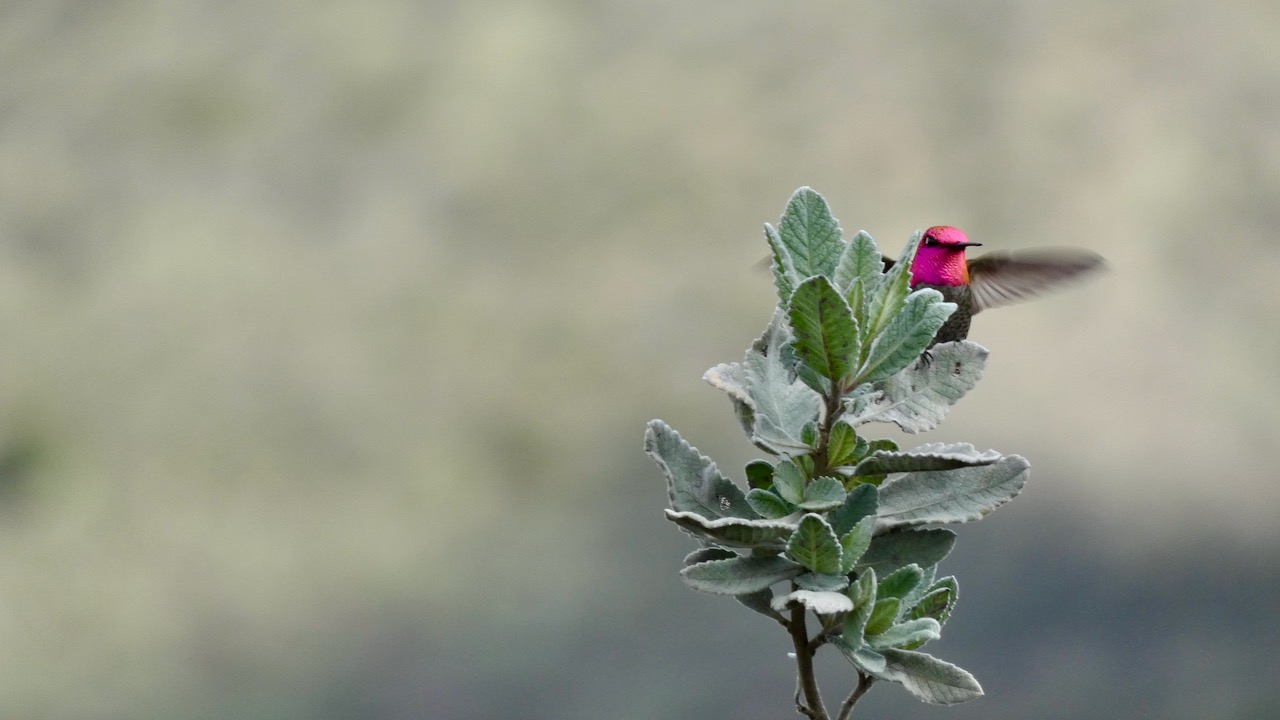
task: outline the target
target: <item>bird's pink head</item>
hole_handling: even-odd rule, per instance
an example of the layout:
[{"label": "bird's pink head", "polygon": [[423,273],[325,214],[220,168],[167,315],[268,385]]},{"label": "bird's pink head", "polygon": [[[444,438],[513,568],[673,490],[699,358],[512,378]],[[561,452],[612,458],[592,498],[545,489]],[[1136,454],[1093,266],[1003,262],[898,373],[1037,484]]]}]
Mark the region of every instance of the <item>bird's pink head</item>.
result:
[{"label": "bird's pink head", "polygon": [[922,284],[956,286],[968,284],[969,274],[965,256],[965,248],[973,246],[978,246],[982,243],[970,242],[961,230],[949,226],[934,226],[925,231],[916,252],[911,269],[913,286]]}]

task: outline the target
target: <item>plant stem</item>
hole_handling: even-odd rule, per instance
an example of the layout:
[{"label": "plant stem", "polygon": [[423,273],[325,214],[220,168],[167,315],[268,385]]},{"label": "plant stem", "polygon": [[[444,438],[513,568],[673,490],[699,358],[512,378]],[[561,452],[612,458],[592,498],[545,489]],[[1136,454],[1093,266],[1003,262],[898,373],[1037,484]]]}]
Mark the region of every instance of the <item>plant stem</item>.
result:
[{"label": "plant stem", "polygon": [[817,684],[812,661],[814,653],[810,650],[806,627],[805,608],[798,605],[791,610],[791,618],[789,626],[795,651],[799,682],[804,700],[803,704],[798,703],[799,710],[813,720],[829,720]]},{"label": "plant stem", "polygon": [[[790,623],[783,623],[789,630],[794,644],[798,673],[798,685],[796,697],[797,709],[811,720],[830,720],[821,698],[813,668],[813,658],[816,651],[825,641],[824,633],[830,628],[822,628],[817,636],[810,640],[807,635],[805,608],[798,605],[791,610]],[[831,390],[824,398],[824,416],[812,456],[814,461],[813,478],[824,476],[830,471],[829,444],[831,434],[839,416],[843,390],[838,383],[833,383]],[[859,671],[859,681],[857,686],[842,706],[838,720],[848,720],[856,703],[874,681],[873,677]]]},{"label": "plant stem", "polygon": [[859,681],[857,686],[843,704],[836,720],[848,720],[851,716],[855,703],[867,692],[875,680],[874,676],[858,671]]}]

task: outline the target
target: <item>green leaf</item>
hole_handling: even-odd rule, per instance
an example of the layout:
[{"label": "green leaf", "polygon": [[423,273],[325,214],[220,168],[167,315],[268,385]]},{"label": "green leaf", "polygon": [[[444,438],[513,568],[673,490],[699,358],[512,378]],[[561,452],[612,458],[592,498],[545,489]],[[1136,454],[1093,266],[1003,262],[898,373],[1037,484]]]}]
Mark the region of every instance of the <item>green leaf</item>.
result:
[{"label": "green leaf", "polygon": [[805,426],[819,417],[822,400],[820,396],[796,377],[794,372],[797,362],[790,346],[791,337],[782,312],[777,311],[765,333],[753,343],[744,360],[746,388],[753,413],[752,440],[759,446],[775,454],[795,455],[809,452],[810,448],[801,438]]},{"label": "green leaf", "polygon": [[745,465],[745,473],[749,488],[760,488],[767,489],[772,486],[773,464],[765,460],[754,460]]},{"label": "green leaf", "polygon": [[875,649],[895,648],[909,645],[917,647],[929,641],[940,638],[940,626],[938,622],[930,618],[921,618],[898,623],[883,632],[868,639],[869,644]]},{"label": "green leaf", "polygon": [[658,465],[667,479],[669,501],[673,510],[684,512],[692,512],[707,518],[732,517],[752,519],[759,517],[746,501],[745,496],[737,486],[721,474],[713,462],[688,443],[673,429],[661,420],[652,420],[648,425],[645,437],[645,450]]},{"label": "green leaf", "polygon": [[751,434],[754,427],[754,408],[746,386],[747,380],[747,372],[745,366],[739,363],[718,364],[704,373],[703,380],[714,387],[728,393],[737,417],[745,433]]},{"label": "green leaf", "polygon": [[811,421],[803,426],[801,432],[801,440],[807,447],[812,448],[816,446],[818,435],[818,430],[816,422]]},{"label": "green leaf", "polygon": [[831,523],[834,531],[840,536],[847,534],[859,521],[868,516],[875,516],[878,504],[878,491],[876,487],[868,485],[860,485],[850,490],[843,504],[832,514]]},{"label": "green leaf", "polygon": [[880,333],[900,311],[910,291],[910,275],[909,268],[922,233],[916,232],[909,242],[902,256],[884,276],[869,301],[866,316],[867,322],[863,325],[864,351],[869,350],[870,340]]},{"label": "green leaf", "polygon": [[860,440],[852,426],[842,421],[838,421],[833,427],[830,434],[827,448],[828,464],[831,468],[851,463]]},{"label": "green leaf", "polygon": [[1003,457],[994,450],[980,452],[970,443],[929,443],[905,452],[887,451],[877,451],[862,459],[854,469],[852,475],[880,475],[906,472],[947,470],[970,466],[990,465]]},{"label": "green leaf", "polygon": [[791,458],[794,463],[799,467],[802,473],[806,478],[813,477],[814,465],[812,455],[804,455],[796,456]]},{"label": "green leaf", "polygon": [[779,551],[795,529],[794,524],[779,520],[727,518],[709,520],[693,512],[679,512],[668,509],[664,511],[667,518],[692,534],[714,542],[722,546],[749,548],[774,548]]},{"label": "green leaf", "polygon": [[883,671],[886,666],[884,657],[863,642],[860,636],[852,639],[843,634],[829,638],[829,643],[833,645],[857,668],[865,672],[875,675]]},{"label": "green leaf", "polygon": [[798,590],[784,596],[776,597],[772,602],[773,609],[780,613],[796,605],[801,605],[818,615],[832,615],[849,611],[853,609],[853,604],[845,594],[837,592]]},{"label": "green leaf", "polygon": [[868,569],[859,576],[856,582],[851,585],[847,592],[853,602],[854,608],[844,619],[842,629],[842,636],[855,648],[861,644],[865,633],[865,629],[876,603],[876,575],[874,570]]},{"label": "green leaf", "polygon": [[902,595],[903,607],[908,609],[912,608],[919,603],[926,593],[931,589],[931,585],[935,579],[937,570],[936,566],[929,566],[921,569],[921,578],[914,588]]},{"label": "green leaf", "polygon": [[780,307],[786,307],[790,300],[795,288],[805,276],[801,276],[796,270],[792,256],[784,244],[780,235],[774,227],[766,223],[764,227],[766,238],[772,252],[771,266]]},{"label": "green leaf", "polygon": [[683,560],[682,567],[686,567],[692,565],[712,560],[728,559],[738,557],[737,553],[723,548],[713,547],[704,547],[696,550],[688,554]]},{"label": "green leaf", "polygon": [[797,377],[803,384],[822,396],[826,396],[832,389],[831,381],[804,363],[798,363],[795,368],[795,372]]},{"label": "green leaf", "polygon": [[874,392],[851,395],[845,420],[855,426],[868,422],[892,422],[908,433],[924,432],[935,428],[945,417],[951,406],[976,385],[983,373],[988,351],[975,343],[966,340],[936,345],[930,350],[933,360],[927,366],[917,363],[897,374],[874,385]]},{"label": "green leaf", "polygon": [[886,649],[881,651],[887,662],[885,670],[876,674],[879,678],[901,683],[910,693],[926,703],[941,705],[950,705],[975,699],[983,694],[981,687],[972,675],[956,666],[923,653],[904,650]]},{"label": "green leaf", "polygon": [[923,288],[910,294],[907,298],[901,311],[897,313],[885,329],[876,335],[866,356],[866,360],[858,370],[856,383],[875,382],[886,379],[902,370],[915,361],[931,343],[935,334],[956,309],[956,304],[943,301],[941,293],[934,289]]},{"label": "green leaf", "polygon": [[[837,288],[842,292],[849,294],[848,298],[855,316],[864,317],[865,309],[862,303],[864,298],[875,292],[884,271],[884,261],[882,255],[870,235],[860,230],[846,245],[834,271],[833,280]],[[858,298],[853,297],[855,281],[860,283],[857,290]]]},{"label": "green leaf", "polygon": [[901,601],[897,598],[877,598],[873,609],[865,627],[864,636],[868,638],[886,631],[893,625],[898,616],[901,606]]},{"label": "green leaf", "polygon": [[845,575],[836,575],[813,573],[807,573],[797,577],[794,581],[800,589],[815,591],[837,592],[845,590],[849,585],[849,578]]},{"label": "green leaf", "polygon": [[924,577],[924,573],[918,565],[912,563],[900,568],[885,576],[881,579],[877,591],[877,596],[881,598],[890,597],[895,597],[901,600],[905,598],[920,585]]},{"label": "green leaf", "polygon": [[746,389],[746,369],[741,363],[721,363],[709,369],[704,373],[703,380],[714,387],[723,391],[734,399],[749,404],[751,401]]},{"label": "green leaf", "polygon": [[875,452],[889,452],[898,451],[899,447],[894,441],[887,439],[876,439],[868,443],[868,454]]},{"label": "green leaf", "polygon": [[774,492],[780,496],[787,502],[796,505],[803,501],[805,489],[805,476],[803,472],[794,461],[788,460],[780,463],[775,467],[773,480]]},{"label": "green leaf", "polygon": [[905,616],[912,619],[926,617],[936,619],[941,625],[945,624],[954,608],[958,597],[958,588],[956,579],[951,575],[932,584],[920,601]]},{"label": "green leaf", "polygon": [[795,506],[784,500],[773,492],[759,488],[755,488],[749,491],[746,496],[746,500],[759,515],[766,518],[775,519],[782,518],[795,512]]},{"label": "green leaf", "polygon": [[858,326],[846,301],[825,276],[816,276],[802,282],[792,297],[788,317],[795,337],[794,346],[797,356],[804,364],[836,386],[852,371],[857,358],[859,341]]},{"label": "green leaf", "polygon": [[914,563],[924,567],[936,565],[951,551],[956,539],[955,533],[946,529],[898,529],[876,536],[857,564],[856,568],[872,568],[881,576],[886,575],[901,567]]},{"label": "green leaf", "polygon": [[778,582],[792,578],[804,572],[803,567],[781,556],[764,557],[743,557],[721,560],[712,560],[687,567],[679,572],[684,582],[693,589],[705,593],[725,595],[746,595],[759,592]]},{"label": "green leaf", "polygon": [[1019,494],[1029,475],[1030,464],[1021,456],[1009,455],[989,465],[967,467],[945,471],[930,471],[910,473],[885,482],[879,492],[878,527],[882,529],[901,526],[937,523],[951,523],[975,521]]},{"label": "green leaf", "polygon": [[839,480],[829,477],[820,477],[815,479],[805,488],[803,501],[798,505],[802,509],[819,512],[841,507],[846,498],[846,493],[842,484]]},{"label": "green leaf", "polygon": [[821,516],[811,513],[803,516],[786,546],[786,555],[815,573],[835,574],[840,572],[841,562],[841,549],[833,530]]},{"label": "green leaf", "polygon": [[850,573],[859,560],[867,550],[872,542],[876,519],[874,515],[869,515],[864,517],[847,533],[841,537],[842,560],[841,565],[841,573]]},{"label": "green leaf", "polygon": [[[873,443],[863,437],[859,436],[845,465],[854,465],[866,456],[873,449]],[[845,424],[842,419],[838,424]],[[875,441],[878,443],[884,441]]]},{"label": "green leaf", "polygon": [[755,592],[733,596],[739,603],[752,610],[775,620],[781,623],[785,623],[785,619],[772,608],[773,592],[769,587]]},{"label": "green leaf", "polygon": [[855,603],[855,608],[865,601],[873,604],[877,590],[878,582],[874,569],[867,568],[852,579],[852,583],[846,592]]},{"label": "green leaf", "polygon": [[780,238],[793,262],[794,271],[803,278],[818,275],[832,276],[837,263],[845,248],[839,225],[832,215],[825,199],[811,188],[801,187],[790,198],[779,225]]},{"label": "green leaf", "polygon": [[867,646],[864,645],[853,652],[852,656],[847,656],[855,666],[864,671],[873,675],[884,670],[886,666],[886,661],[883,655]]},{"label": "green leaf", "polygon": [[[866,285],[861,278],[856,278],[844,294],[846,301],[849,305],[861,332],[860,337],[860,354],[855,360],[860,363],[863,359],[861,349],[867,346],[865,342],[867,338],[865,331],[869,323],[867,310],[869,305],[869,293]],[[837,288],[841,287],[837,280]]]}]

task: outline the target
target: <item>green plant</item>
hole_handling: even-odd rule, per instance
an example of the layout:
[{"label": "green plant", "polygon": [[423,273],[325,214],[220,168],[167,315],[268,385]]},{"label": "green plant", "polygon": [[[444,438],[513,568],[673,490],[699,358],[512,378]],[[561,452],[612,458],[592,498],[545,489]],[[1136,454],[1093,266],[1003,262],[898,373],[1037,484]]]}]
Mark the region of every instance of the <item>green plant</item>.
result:
[{"label": "green plant", "polygon": [[[823,197],[804,187],[791,197],[778,228],[765,225],[779,303],[768,326],[740,362],[717,365],[704,378],[729,395],[738,420],[753,444],[772,457],[746,465],[747,492],[726,477],[717,466],[660,419],[649,422],[644,446],[667,478],[670,506],[665,515],[702,545],[685,559],[681,577],[694,590],[727,596],[780,624],[791,636],[798,673],[795,701],[798,711],[814,720],[848,719],[858,699],[878,680],[896,681],[925,703],[954,704],[981,696],[981,687],[967,671],[917,650],[936,637],[955,607],[958,587],[954,577],[937,578],[937,564],[951,551],[956,535],[950,530],[923,526],[976,521],[1020,493],[1030,470],[1026,459],[959,443],[934,443],[903,451],[892,440],[863,438],[858,429],[870,422],[894,423],[909,434],[932,430],[982,375],[988,350],[968,340],[931,346],[935,333],[956,308],[931,289],[911,290],[909,271],[919,232],[890,269],[870,236],[861,231],[846,242]],[[814,675],[814,655],[824,644],[835,647],[854,667],[857,683],[834,717],[824,706]]]}]

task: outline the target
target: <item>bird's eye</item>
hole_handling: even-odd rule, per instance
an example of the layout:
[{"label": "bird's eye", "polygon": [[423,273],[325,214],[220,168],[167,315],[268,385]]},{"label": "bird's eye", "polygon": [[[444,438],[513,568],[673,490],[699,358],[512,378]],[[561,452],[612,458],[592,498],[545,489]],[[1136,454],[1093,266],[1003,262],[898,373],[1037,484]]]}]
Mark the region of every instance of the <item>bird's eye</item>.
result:
[{"label": "bird's eye", "polygon": [[927,246],[936,246],[937,242],[935,238],[930,237],[926,237],[923,243]]}]

